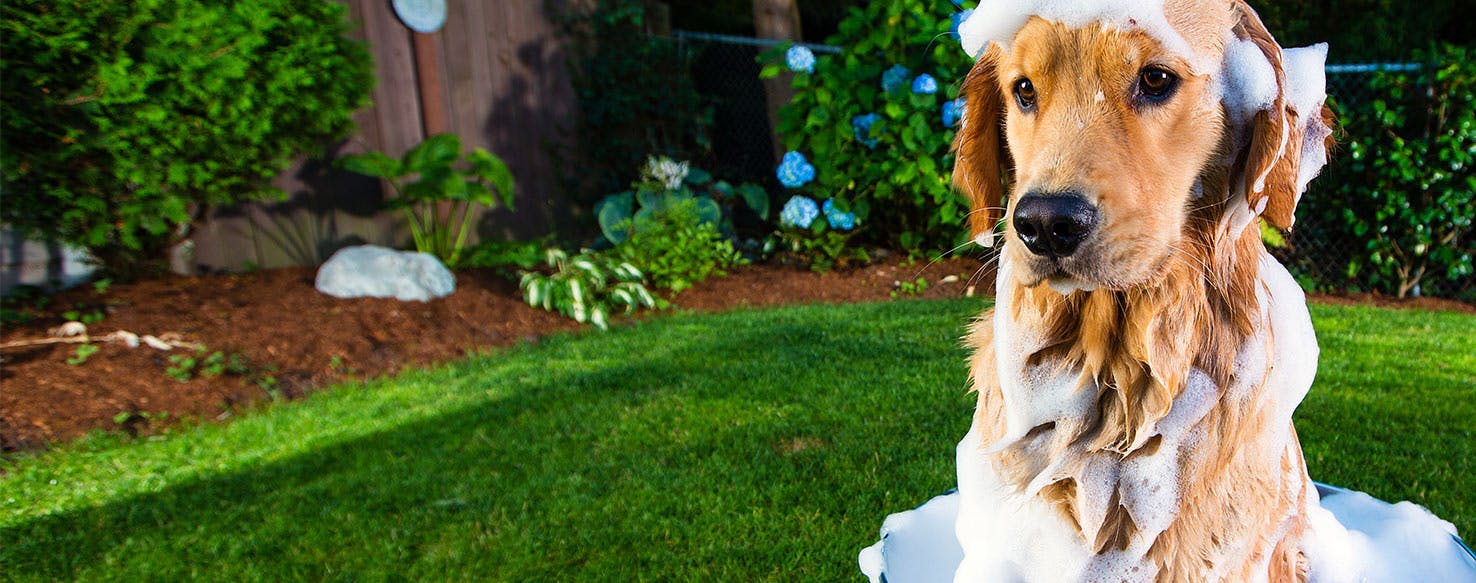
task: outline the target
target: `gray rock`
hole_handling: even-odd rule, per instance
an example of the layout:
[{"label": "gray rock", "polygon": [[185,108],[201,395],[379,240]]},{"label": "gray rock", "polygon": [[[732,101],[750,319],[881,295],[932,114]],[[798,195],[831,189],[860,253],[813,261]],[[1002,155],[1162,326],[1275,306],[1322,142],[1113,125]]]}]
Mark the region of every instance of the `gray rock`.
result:
[{"label": "gray rock", "polygon": [[455,290],[455,276],[435,257],[425,253],[399,251],[372,245],[342,248],[319,268],[315,284],[317,291],[340,298],[369,297],[391,297],[404,301],[412,300],[423,301],[448,295]]}]

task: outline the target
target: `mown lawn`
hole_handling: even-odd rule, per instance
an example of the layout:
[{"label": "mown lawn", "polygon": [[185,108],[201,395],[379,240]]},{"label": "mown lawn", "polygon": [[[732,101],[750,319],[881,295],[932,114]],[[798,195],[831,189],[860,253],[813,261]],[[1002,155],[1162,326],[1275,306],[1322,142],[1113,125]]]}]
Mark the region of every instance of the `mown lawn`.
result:
[{"label": "mown lawn", "polygon": [[[859,580],[855,552],[873,541],[883,516],[915,505],[953,486],[953,443],[964,434],[971,411],[958,336],[981,302],[964,300],[793,308],[664,318],[602,334],[566,336],[445,367],[327,392],[221,425],[199,426],[146,442],[92,439],[39,456],[9,460],[0,485],[0,579],[417,580]],[[1476,317],[1316,306],[1323,353],[1319,382],[1299,414],[1299,428],[1314,478],[1390,498],[1417,500],[1469,532],[1476,520],[1472,427],[1476,425]]]}]

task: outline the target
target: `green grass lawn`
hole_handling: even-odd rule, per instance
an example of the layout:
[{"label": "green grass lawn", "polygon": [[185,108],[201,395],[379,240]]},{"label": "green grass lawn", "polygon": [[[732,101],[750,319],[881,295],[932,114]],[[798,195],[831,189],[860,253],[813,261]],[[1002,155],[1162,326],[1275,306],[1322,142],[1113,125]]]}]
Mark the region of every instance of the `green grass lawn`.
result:
[{"label": "green grass lawn", "polygon": [[[855,552],[874,541],[882,518],[953,487],[953,445],[965,432],[972,408],[958,336],[982,303],[964,300],[782,309],[664,318],[601,334],[565,336],[456,364],[337,390],[250,415],[226,425],[205,425],[134,443],[98,438],[7,463],[8,475],[0,479],[0,579],[252,579],[611,581],[652,580],[859,580]],[[1427,505],[1468,532],[1476,522],[1472,427],[1476,425],[1476,317],[1319,306],[1314,311],[1323,348],[1319,381],[1298,416],[1313,478]]]}]

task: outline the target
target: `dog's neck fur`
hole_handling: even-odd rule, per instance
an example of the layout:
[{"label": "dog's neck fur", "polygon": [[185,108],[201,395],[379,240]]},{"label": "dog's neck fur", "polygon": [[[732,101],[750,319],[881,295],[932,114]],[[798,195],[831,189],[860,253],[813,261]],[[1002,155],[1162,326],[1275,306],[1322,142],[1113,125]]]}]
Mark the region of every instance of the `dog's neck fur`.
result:
[{"label": "dog's neck fur", "polygon": [[[1086,547],[1100,556],[1112,554],[1151,564],[1162,579],[1184,576],[1196,579],[1207,575],[1203,557],[1225,556],[1225,545],[1251,545],[1238,551],[1246,563],[1214,566],[1220,577],[1259,579],[1269,570],[1285,572],[1272,580],[1294,580],[1306,570],[1297,548],[1301,497],[1292,507],[1272,501],[1305,474],[1299,447],[1290,450],[1269,435],[1286,435],[1290,428],[1267,428],[1281,417],[1258,398],[1267,378],[1237,379],[1238,361],[1252,343],[1268,354],[1274,339],[1266,325],[1264,290],[1259,271],[1266,252],[1254,225],[1235,234],[1212,226],[1245,202],[1226,195],[1192,213],[1190,220],[1210,223],[1185,228],[1185,239],[1149,285],[1125,290],[1098,289],[1062,295],[1044,285],[1027,288],[1011,280],[1002,265],[996,319],[990,345],[975,345],[981,357],[999,362],[1000,383],[1026,386],[1065,384],[1058,394],[1088,400],[1080,414],[1030,419],[1012,415],[1001,385],[974,378],[981,397],[975,423],[995,473],[1020,493],[1052,504],[1080,534]],[[1145,493],[1124,482],[1158,471],[1167,472],[1163,492]],[[1258,524],[1282,524],[1281,533],[1268,542],[1229,543],[1257,538],[1244,530]],[[1166,522],[1132,505],[1175,504]],[[1262,482],[1235,484],[1233,476],[1264,475]],[[1018,350],[1008,366],[994,351]],[[1240,520],[1240,524],[1221,524],[1227,513]],[[1230,191],[1222,180],[1212,192]],[[1267,445],[1270,451],[1241,452]],[[1179,453],[1191,446],[1202,454]],[[1234,400],[1226,394],[1253,393]],[[1195,395],[1184,394],[1197,380]]]}]

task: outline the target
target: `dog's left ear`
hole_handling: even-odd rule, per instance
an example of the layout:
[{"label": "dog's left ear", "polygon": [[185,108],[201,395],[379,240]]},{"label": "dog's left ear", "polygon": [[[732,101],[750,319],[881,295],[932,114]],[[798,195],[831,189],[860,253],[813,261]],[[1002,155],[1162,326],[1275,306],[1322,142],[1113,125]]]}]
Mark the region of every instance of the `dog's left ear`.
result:
[{"label": "dog's left ear", "polygon": [[[1252,8],[1242,0],[1236,0],[1234,4],[1237,18],[1233,31],[1236,38],[1252,42],[1265,57],[1275,74],[1277,93],[1270,107],[1255,113],[1251,126],[1250,140],[1244,167],[1246,200],[1250,208],[1278,229],[1289,230],[1294,222],[1294,210],[1308,179],[1325,163],[1332,138],[1328,130],[1334,122],[1333,112],[1319,101],[1305,112],[1297,110],[1290,98],[1283,51]],[[1309,127],[1320,134],[1313,138],[1327,141],[1307,152],[1321,159],[1304,159],[1303,150]]]},{"label": "dog's left ear", "polygon": [[997,224],[1003,216],[1004,182],[1009,155],[1006,149],[1002,122],[1004,106],[997,80],[996,68],[1000,53],[999,47],[991,44],[976,62],[964,82],[961,92],[966,104],[962,122],[953,145],[956,155],[952,177],[953,182],[970,200],[969,224],[973,241],[982,246],[993,246]]}]

